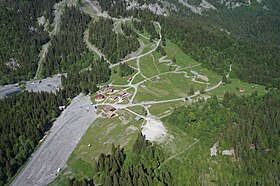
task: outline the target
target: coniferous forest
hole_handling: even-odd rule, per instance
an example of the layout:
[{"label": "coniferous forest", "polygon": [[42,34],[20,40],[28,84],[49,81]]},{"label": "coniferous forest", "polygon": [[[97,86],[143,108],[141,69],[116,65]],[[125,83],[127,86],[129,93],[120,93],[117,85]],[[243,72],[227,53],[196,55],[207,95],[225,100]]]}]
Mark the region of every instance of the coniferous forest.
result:
[{"label": "coniferous forest", "polygon": [[[279,162],[279,149],[280,139],[279,137],[280,127],[279,123],[280,119],[280,103],[279,90],[272,90],[264,96],[257,96],[257,92],[253,93],[250,97],[238,97],[233,93],[226,93],[223,100],[219,101],[216,97],[210,99],[205,102],[201,101],[189,106],[176,108],[172,114],[163,120],[164,121],[179,128],[197,139],[200,139],[200,146],[193,151],[192,155],[187,164],[183,166],[176,167],[176,161],[169,167],[175,178],[185,177],[187,181],[186,185],[201,185],[206,180],[210,179],[201,175],[207,174],[212,175],[212,181],[219,185],[278,185],[280,181],[279,173],[280,169]],[[220,142],[219,149],[220,151],[228,149],[235,149],[235,156],[231,157],[223,157],[220,155],[213,157],[209,157],[210,149],[216,141]],[[217,163],[223,166],[216,166]]]},{"label": "coniferous forest", "polygon": [[67,78],[63,76],[62,77],[62,85],[64,88],[66,92],[66,96],[71,98],[77,95],[81,92],[87,94],[96,92],[98,89],[96,85],[99,83],[103,83],[109,80],[111,74],[111,70],[109,68],[109,64],[105,62],[103,58],[99,59],[101,60],[92,60],[92,61],[88,70],[81,71],[81,72],[78,70],[69,72],[67,76]]},{"label": "coniferous forest", "polygon": [[137,36],[133,31],[128,31],[129,29],[128,28],[124,29],[125,35],[121,34],[116,34],[113,30],[114,28],[113,21],[109,19],[101,18],[99,20],[94,23],[90,25],[89,31],[90,39],[91,43],[101,50],[101,51],[111,63],[115,63],[127,56],[129,54],[137,50],[140,46]]},{"label": "coniferous forest", "polygon": [[24,92],[17,96],[13,96],[0,101],[0,141],[0,185],[4,184],[8,178],[12,177],[20,166],[25,163],[25,162],[33,152],[39,141],[44,135],[44,134],[52,125],[53,119],[57,117],[60,112],[58,107],[66,104],[64,97],[65,92],[61,90],[58,94],[48,93],[32,93]]},{"label": "coniferous forest", "polygon": [[32,1],[28,0],[17,1],[11,0],[6,0],[0,2],[0,23],[1,21],[0,33],[1,37],[0,42],[0,85],[14,83],[23,80],[28,80],[35,76],[37,68],[38,56],[42,45],[46,43],[49,39],[48,32],[44,30],[44,26],[38,24],[37,19],[43,15],[50,25],[53,21],[53,5],[60,0],[36,0]]},{"label": "coniferous forest", "polygon": [[85,59],[88,51],[84,43],[83,38],[83,34],[86,29],[89,22],[91,18],[87,15],[81,12],[78,8],[73,6],[69,7],[66,6],[63,14],[61,20],[60,32],[56,35],[51,38],[51,45],[48,50],[45,61],[43,64],[43,76],[46,77],[50,75],[56,74],[60,72],[67,72],[77,68],[81,69],[86,67],[90,64],[87,64]]},{"label": "coniferous forest", "polygon": [[170,17],[162,19],[162,25],[165,37],[171,40],[180,46],[184,52],[191,55],[195,60],[202,62],[202,64],[212,70],[222,74],[229,69],[230,64],[233,64],[233,73],[241,80],[252,83],[267,84],[275,78],[279,77],[280,73],[279,64],[280,56],[278,52],[280,50],[279,46],[273,43],[259,43],[252,41],[246,41],[230,36],[225,33],[221,33],[213,31],[208,28],[203,27],[200,23],[196,22],[189,18],[174,18]]},{"label": "coniferous forest", "polygon": [[[106,154],[101,153],[96,161],[95,170],[97,174],[97,179],[100,180],[101,184],[105,186],[118,185],[174,185],[173,178],[170,172],[166,169],[159,168],[163,162],[165,157],[164,153],[160,146],[153,144],[145,139],[145,137],[140,133],[134,143],[132,155],[128,156],[120,146],[115,147],[112,143],[111,154],[106,155]],[[75,178],[69,178],[68,185],[71,186],[81,183],[81,182],[75,181]],[[86,184],[90,181],[87,180],[82,183]]]}]

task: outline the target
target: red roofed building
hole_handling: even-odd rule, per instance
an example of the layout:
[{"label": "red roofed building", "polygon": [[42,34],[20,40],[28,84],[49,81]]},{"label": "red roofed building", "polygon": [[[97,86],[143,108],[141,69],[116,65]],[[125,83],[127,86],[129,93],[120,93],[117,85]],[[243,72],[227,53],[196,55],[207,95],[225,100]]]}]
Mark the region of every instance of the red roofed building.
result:
[{"label": "red roofed building", "polygon": [[241,88],[240,87],[239,92],[244,92],[245,90],[245,88]]},{"label": "red roofed building", "polygon": [[130,76],[127,81],[128,82],[130,82],[132,79]]},{"label": "red roofed building", "polygon": [[95,101],[100,101],[104,99],[104,95],[102,94],[97,94],[95,97]]}]

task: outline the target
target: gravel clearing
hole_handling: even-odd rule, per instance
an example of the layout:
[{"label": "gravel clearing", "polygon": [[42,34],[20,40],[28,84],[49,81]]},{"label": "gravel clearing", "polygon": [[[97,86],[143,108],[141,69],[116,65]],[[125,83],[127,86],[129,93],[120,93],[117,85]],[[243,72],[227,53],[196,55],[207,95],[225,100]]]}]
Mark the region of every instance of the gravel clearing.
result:
[{"label": "gravel clearing", "polygon": [[157,142],[161,143],[162,142],[166,139],[167,135],[167,131],[163,124],[160,120],[155,117],[151,116],[147,116],[149,117],[145,117],[145,119],[147,122],[142,128],[142,134],[146,136],[146,139],[150,141]]},{"label": "gravel clearing", "polygon": [[[89,96],[82,96],[80,95],[73,99],[71,104],[65,109],[58,119],[54,122],[53,126],[50,130],[49,134],[45,140],[39,148],[31,157],[31,158],[25,167],[11,185],[15,186],[46,185],[52,181],[57,177],[57,171],[65,166],[67,160],[74,149],[87,129],[93,122],[97,117],[94,107],[91,103]],[[90,107],[89,111],[85,108]]]},{"label": "gravel clearing", "polygon": [[49,77],[45,79],[39,80],[32,80],[27,82],[26,85],[26,90],[30,92],[41,92],[39,91],[46,92],[51,92],[55,93],[59,88],[61,84],[61,74],[57,74],[59,75],[54,75],[53,77]]},{"label": "gravel clearing", "polygon": [[[26,82],[26,90],[30,92],[52,92],[54,93],[60,88],[61,84],[61,76],[62,74],[58,74],[51,77],[49,77],[45,79],[39,80],[31,80]],[[10,96],[16,94],[20,93],[22,90],[19,86],[18,84],[10,84],[2,87],[0,87],[0,100]],[[63,74],[63,75],[67,76],[67,74]]]},{"label": "gravel clearing", "polygon": [[20,86],[19,88],[18,85],[14,85],[12,84],[10,85],[6,85],[2,87],[0,87],[0,100],[6,98],[4,97],[19,93],[20,92],[21,92]]}]

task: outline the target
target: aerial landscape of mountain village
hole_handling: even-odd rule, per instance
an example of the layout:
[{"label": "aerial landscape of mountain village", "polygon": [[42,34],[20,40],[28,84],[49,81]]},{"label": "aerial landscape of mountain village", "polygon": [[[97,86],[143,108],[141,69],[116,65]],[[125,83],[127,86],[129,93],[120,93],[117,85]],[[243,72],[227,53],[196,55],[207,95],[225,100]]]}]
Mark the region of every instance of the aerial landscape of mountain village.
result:
[{"label": "aerial landscape of mountain village", "polygon": [[[129,1],[55,0],[38,2],[25,0],[21,5],[7,0],[6,8],[1,6],[0,22],[7,24],[4,18],[7,13],[16,17],[21,16],[21,10],[30,10],[31,21],[26,35],[32,40],[30,47],[26,37],[19,37],[26,46],[18,51],[32,51],[26,56],[22,53],[10,55],[4,55],[5,50],[16,51],[19,46],[15,43],[9,48],[1,48],[7,39],[0,43],[0,60],[9,62],[1,63],[0,96],[1,116],[0,120],[1,142],[3,146],[0,150],[1,180],[0,185],[26,186],[35,185],[278,185],[280,181],[279,174],[279,123],[280,119],[279,68],[279,30],[275,29],[271,35],[265,34],[244,39],[242,34],[251,29],[251,25],[247,27],[242,24],[257,12],[264,17],[271,6],[280,7],[272,1],[227,1],[223,2],[175,0],[165,1]],[[211,21],[221,18],[210,13],[230,15],[227,21],[234,19],[236,10],[240,8],[240,15],[249,15],[242,21],[235,24],[244,26],[244,31],[231,23]],[[279,27],[280,13],[271,9],[269,15]],[[4,38],[9,38],[8,32],[0,30]],[[23,59],[29,59],[31,65],[25,65]],[[269,46],[266,51],[261,51],[263,46]],[[266,26],[256,27],[265,30]],[[254,60],[259,56],[261,62]],[[32,16],[38,17],[35,21]]]}]

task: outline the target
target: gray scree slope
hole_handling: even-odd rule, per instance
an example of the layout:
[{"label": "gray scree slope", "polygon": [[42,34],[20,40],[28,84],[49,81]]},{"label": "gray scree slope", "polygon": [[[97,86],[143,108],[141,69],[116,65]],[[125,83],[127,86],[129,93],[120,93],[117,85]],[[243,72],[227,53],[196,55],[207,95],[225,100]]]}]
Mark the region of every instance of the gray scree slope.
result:
[{"label": "gray scree slope", "polygon": [[50,134],[48,135],[43,143],[31,158],[25,167],[11,185],[16,186],[45,185],[51,182],[56,178],[57,170],[65,165],[67,160],[74,149],[87,129],[90,125],[97,117],[94,107],[91,103],[89,96],[78,96],[72,100],[72,102],[54,123],[54,124],[50,131]]}]

